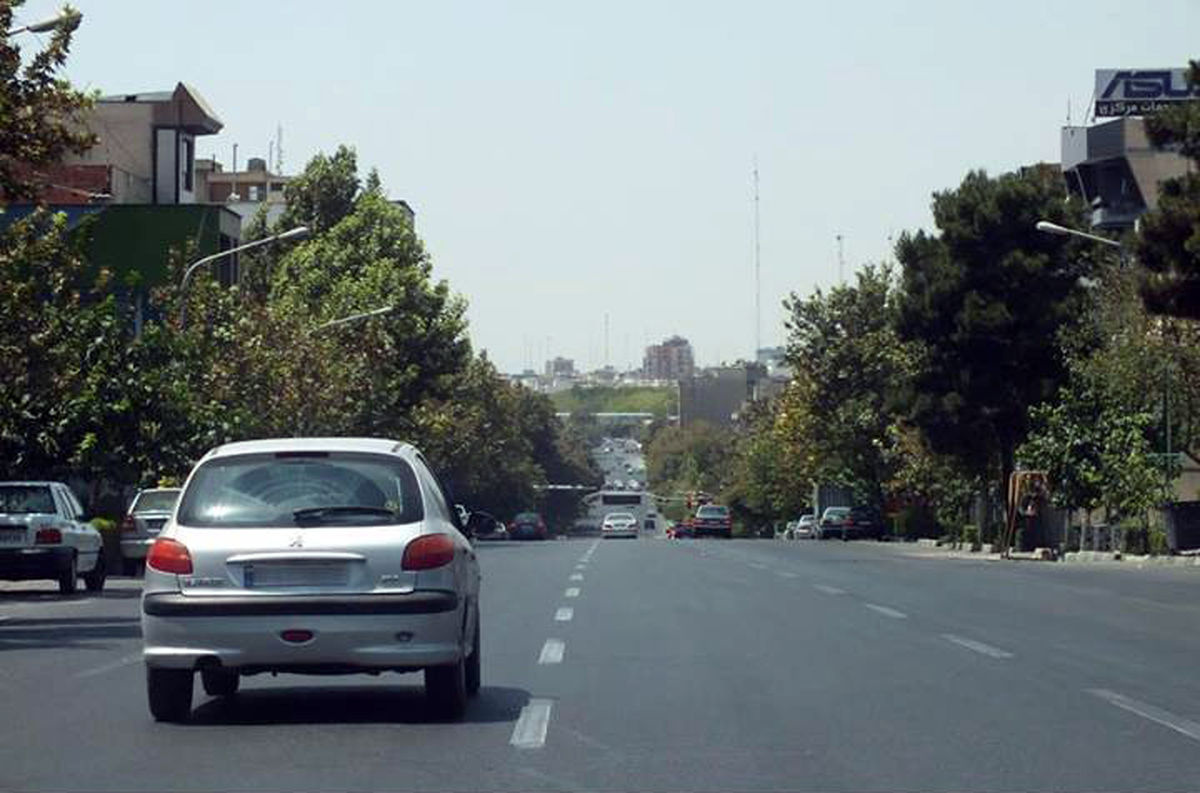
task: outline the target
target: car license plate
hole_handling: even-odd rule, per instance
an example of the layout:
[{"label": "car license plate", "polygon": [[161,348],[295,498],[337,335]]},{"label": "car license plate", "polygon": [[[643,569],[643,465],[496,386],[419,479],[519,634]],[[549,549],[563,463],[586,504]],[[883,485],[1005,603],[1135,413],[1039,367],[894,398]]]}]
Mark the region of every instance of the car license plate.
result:
[{"label": "car license plate", "polygon": [[149,533],[159,533],[165,524],[165,519],[145,520],[146,528]]},{"label": "car license plate", "polygon": [[247,564],[244,569],[244,587],[250,588],[297,587],[319,587],[346,586],[349,581],[349,571],[347,566],[343,564],[290,562],[273,562],[267,563]]},{"label": "car license plate", "polygon": [[0,528],[0,545],[13,545],[24,544],[26,540],[26,532],[24,528]]}]

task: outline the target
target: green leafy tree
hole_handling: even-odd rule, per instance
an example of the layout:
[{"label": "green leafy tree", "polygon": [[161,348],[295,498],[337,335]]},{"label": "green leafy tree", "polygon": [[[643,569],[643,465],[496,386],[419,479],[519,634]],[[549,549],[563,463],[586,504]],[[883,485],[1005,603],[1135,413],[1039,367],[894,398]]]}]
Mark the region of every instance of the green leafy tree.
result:
[{"label": "green leafy tree", "polygon": [[[83,153],[95,143],[95,136],[81,124],[82,115],[93,105],[90,96],[73,88],[59,73],[68,57],[74,29],[73,24],[62,24],[54,30],[47,44],[23,66],[20,47],[4,33],[14,27],[14,12],[23,4],[23,0],[0,0],[0,207],[4,201],[36,198],[48,179],[43,169],[59,163],[66,153]],[[65,5],[62,16],[67,17],[77,12]]]},{"label": "green leafy tree", "polygon": [[[1156,313],[1189,318],[1200,318],[1200,173],[1200,101],[1190,101],[1170,107],[1146,118],[1146,129],[1151,142],[1158,147],[1171,147],[1192,161],[1191,172],[1161,183],[1157,208],[1140,217],[1139,231],[1134,246],[1138,263],[1143,269],[1142,295],[1148,308]],[[1200,61],[1191,61],[1188,78],[1193,85],[1200,82]]]},{"label": "green leafy tree", "polygon": [[1057,341],[1060,330],[1078,320],[1082,305],[1079,277],[1090,274],[1092,266],[1072,241],[1037,232],[1034,224],[1044,219],[1071,227],[1083,224],[1083,207],[1068,199],[1058,168],[1037,164],[993,179],[981,171],[970,173],[956,189],[935,194],[932,209],[939,234],[903,234],[895,250],[903,270],[898,327],[901,338],[922,346],[922,363],[908,390],[908,418],[922,432],[933,452],[952,456],[973,476],[1006,479],[1013,466],[1015,450],[1027,433],[1030,406],[1049,400],[1065,380],[1066,371]]}]

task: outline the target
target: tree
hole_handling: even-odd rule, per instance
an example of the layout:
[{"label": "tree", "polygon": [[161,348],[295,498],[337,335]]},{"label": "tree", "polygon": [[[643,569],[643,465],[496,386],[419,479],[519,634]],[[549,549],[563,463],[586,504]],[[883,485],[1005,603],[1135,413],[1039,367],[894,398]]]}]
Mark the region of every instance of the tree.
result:
[{"label": "tree", "polygon": [[[730,465],[734,452],[734,434],[730,431],[699,420],[688,426],[668,426],[657,433],[646,448],[647,477],[650,491],[663,498],[679,498],[685,492],[702,491],[715,496],[723,490],[730,476]],[[671,513],[678,517],[682,514],[676,511]]]},{"label": "tree", "polygon": [[901,339],[922,345],[923,361],[906,396],[908,419],[922,432],[934,453],[951,455],[974,476],[997,476],[1003,483],[1012,469],[1015,450],[1027,432],[1030,406],[1049,400],[1067,376],[1057,341],[1059,331],[1077,321],[1083,304],[1078,280],[1093,269],[1074,241],[1036,232],[1035,223],[1044,219],[1072,227],[1083,223],[1083,208],[1069,199],[1057,167],[1037,164],[993,179],[981,171],[969,173],[957,189],[935,194],[932,209],[939,234],[903,234],[895,250],[903,270],[898,327]]},{"label": "tree", "polygon": [[[48,44],[23,67],[20,49],[4,33],[13,27],[14,11],[23,4],[23,0],[0,0],[0,206],[4,200],[36,198],[47,179],[43,169],[58,164],[66,153],[83,153],[95,143],[95,136],[80,123],[83,113],[91,107],[92,101],[88,95],[75,89],[58,74],[68,58],[74,27],[68,24],[56,27]],[[64,17],[74,12],[70,6],[64,6]]]},{"label": "tree", "polygon": [[915,362],[913,347],[902,342],[895,331],[896,282],[889,268],[868,266],[859,271],[854,285],[836,287],[827,294],[820,291],[803,300],[794,295],[784,304],[789,311],[787,360],[795,373],[796,382],[787,397],[793,442],[806,450],[812,475],[822,482],[851,487],[864,504],[882,505],[884,484],[891,478],[883,448],[896,411],[895,397],[905,386]]},{"label": "tree", "polygon": [[[1143,270],[1142,296],[1148,309],[1156,313],[1179,317],[1200,318],[1200,175],[1196,172],[1200,162],[1200,101],[1189,101],[1172,106],[1146,118],[1146,131],[1152,143],[1159,148],[1172,147],[1193,163],[1190,173],[1161,182],[1157,208],[1142,215],[1134,247],[1136,257]],[[1189,84],[1200,83],[1200,61],[1190,61]]]}]

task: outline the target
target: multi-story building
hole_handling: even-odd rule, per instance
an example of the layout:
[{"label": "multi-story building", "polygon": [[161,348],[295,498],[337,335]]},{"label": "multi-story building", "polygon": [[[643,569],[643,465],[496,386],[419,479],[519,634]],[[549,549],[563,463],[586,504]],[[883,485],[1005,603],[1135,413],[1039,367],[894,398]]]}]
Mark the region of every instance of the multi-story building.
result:
[{"label": "multi-story building", "polygon": [[646,378],[652,380],[678,380],[691,378],[695,370],[693,350],[689,342],[681,336],[672,336],[659,344],[648,346],[645,351],[643,371]]},{"label": "multi-story building", "polygon": [[548,378],[572,378],[576,376],[575,364],[573,360],[562,357],[556,357],[546,362],[545,367],[545,373]]},{"label": "multi-story building", "polygon": [[265,207],[268,224],[276,223],[286,207],[284,190],[291,177],[273,173],[268,169],[266,159],[253,157],[248,159],[245,170],[225,171],[221,163],[214,158],[197,161],[196,168],[199,192],[203,200],[215,204],[222,204],[238,214],[244,226],[261,210]]},{"label": "multi-story building", "polygon": [[764,366],[754,363],[729,366],[712,367],[678,382],[679,394],[680,422],[684,427],[700,421],[719,426],[733,425],[747,403],[770,395],[764,392],[770,382]]},{"label": "multi-story building", "polygon": [[1092,227],[1118,229],[1130,228],[1142,213],[1157,208],[1160,181],[1190,172],[1191,163],[1176,151],[1157,149],[1150,144],[1145,130],[1143,116],[1172,103],[1200,99],[1200,87],[1189,87],[1183,69],[1135,70],[1096,69],[1095,117],[1107,120],[1088,126],[1066,126],[1061,131],[1061,165],[1068,189],[1083,198],[1092,209]]}]

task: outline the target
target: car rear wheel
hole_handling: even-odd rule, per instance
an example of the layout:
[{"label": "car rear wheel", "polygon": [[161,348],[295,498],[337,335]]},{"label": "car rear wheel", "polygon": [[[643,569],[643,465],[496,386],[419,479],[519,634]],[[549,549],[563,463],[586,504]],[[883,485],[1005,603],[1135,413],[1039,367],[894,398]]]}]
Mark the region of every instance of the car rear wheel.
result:
[{"label": "car rear wheel", "polygon": [[77,589],[78,574],[77,559],[73,553],[69,560],[68,569],[63,572],[59,577],[58,581],[61,594],[74,594]]},{"label": "car rear wheel", "polygon": [[438,717],[445,719],[459,719],[465,711],[467,697],[466,674],[466,659],[461,659],[453,664],[425,668],[425,687],[427,700]]},{"label": "car rear wheel", "polygon": [[479,616],[477,612],[472,643],[472,651],[466,662],[465,673],[465,683],[467,695],[472,697],[477,696],[481,686],[481,649]]},{"label": "car rear wheel", "polygon": [[103,552],[99,552],[94,568],[83,576],[87,590],[90,592],[98,593],[103,591],[107,574],[106,569],[106,561]]},{"label": "car rear wheel", "polygon": [[235,672],[217,668],[207,668],[201,670],[201,679],[204,690],[209,696],[218,697],[227,697],[232,696],[238,691],[240,676]]},{"label": "car rear wheel", "polygon": [[162,669],[147,667],[147,688],[149,708],[155,721],[178,722],[185,721],[190,714],[191,708],[194,675],[192,670]]}]

